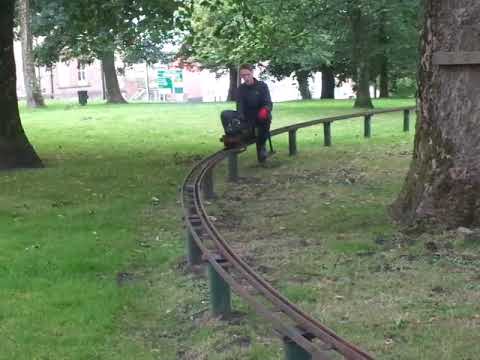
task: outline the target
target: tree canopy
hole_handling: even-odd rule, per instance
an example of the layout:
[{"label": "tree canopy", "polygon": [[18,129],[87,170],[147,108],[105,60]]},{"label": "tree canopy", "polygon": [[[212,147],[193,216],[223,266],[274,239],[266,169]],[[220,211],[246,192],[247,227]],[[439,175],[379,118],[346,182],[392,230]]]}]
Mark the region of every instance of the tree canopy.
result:
[{"label": "tree canopy", "polygon": [[114,65],[114,54],[120,55],[123,60],[128,63],[144,62],[154,63],[165,59],[164,44],[171,39],[174,24],[173,17],[177,4],[175,0],[108,0],[100,2],[96,0],[36,0],[36,14],[33,30],[36,35],[42,37],[43,41],[37,49],[37,57],[39,64],[50,65],[60,60],[67,60],[75,58],[88,62],[101,58],[105,75],[107,91],[107,99],[111,102],[122,102]]},{"label": "tree canopy", "polygon": [[293,74],[305,74],[327,68],[337,75],[340,81],[352,78],[356,84],[358,107],[371,107],[369,86],[379,78],[384,91],[382,95],[387,96],[395,79],[406,76],[414,77],[417,51],[419,0],[362,0],[354,2],[347,0],[301,0],[297,1],[249,0],[190,0],[183,8],[185,37],[182,55],[212,70],[225,69],[244,62],[264,62],[270,64],[269,72],[279,78]]},{"label": "tree canopy", "polygon": [[175,0],[108,0],[100,2],[96,0],[36,0],[36,14],[34,26],[35,35],[43,37],[43,41],[37,52],[39,61],[43,64],[48,64],[59,59],[66,60],[73,58],[80,58],[86,61],[101,57],[106,51],[115,51],[130,62],[146,61],[152,63],[159,61],[164,55],[162,48],[165,43],[170,40],[170,36],[173,29],[173,14],[177,6]]}]

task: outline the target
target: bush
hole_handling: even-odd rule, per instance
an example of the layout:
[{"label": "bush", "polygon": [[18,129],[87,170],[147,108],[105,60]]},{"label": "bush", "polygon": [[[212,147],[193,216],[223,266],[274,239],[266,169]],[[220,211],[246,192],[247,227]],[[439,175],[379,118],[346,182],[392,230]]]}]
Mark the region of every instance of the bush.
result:
[{"label": "bush", "polygon": [[417,84],[416,79],[414,79],[407,77],[403,77],[405,78],[400,78],[396,80],[393,86],[392,91],[394,97],[404,98],[409,97],[415,97],[415,95],[417,91]]}]

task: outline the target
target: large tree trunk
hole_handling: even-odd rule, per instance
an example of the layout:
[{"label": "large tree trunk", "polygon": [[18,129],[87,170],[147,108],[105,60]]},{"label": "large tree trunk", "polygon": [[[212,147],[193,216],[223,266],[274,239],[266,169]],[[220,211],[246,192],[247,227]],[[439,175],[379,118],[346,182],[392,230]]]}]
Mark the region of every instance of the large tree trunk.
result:
[{"label": "large tree trunk", "polygon": [[40,85],[36,77],[33,53],[33,38],[31,28],[31,19],[30,0],[19,0],[19,15],[23,66],[23,72],[24,84],[26,93],[27,105],[33,108],[45,106],[44,100],[41,91]]},{"label": "large tree trunk", "polygon": [[335,78],[333,70],[331,67],[325,66],[322,70],[322,82],[321,99],[334,99],[335,97]]},{"label": "large tree trunk", "polygon": [[373,108],[373,104],[371,100],[370,89],[370,77],[369,64],[363,61],[360,61],[357,67],[357,78],[356,97],[354,105],[355,108]]},{"label": "large tree trunk", "polygon": [[303,100],[308,100],[312,99],[312,96],[309,87],[309,81],[310,73],[307,71],[299,70],[295,72],[296,77],[298,82],[299,88],[300,93]]},{"label": "large tree trunk", "polygon": [[353,40],[353,60],[356,65],[356,99],[354,105],[357,108],[373,108],[373,104],[371,100],[370,91],[370,68],[369,63],[370,57],[369,36],[367,18],[361,13],[361,9],[357,8],[353,11],[351,20],[352,24]]},{"label": "large tree trunk", "polygon": [[408,225],[438,225],[453,228],[459,226],[480,226],[480,64],[472,65],[434,65],[432,61],[433,54],[438,51],[456,52],[467,51],[480,51],[480,43],[478,39],[477,23],[480,16],[480,2],[473,0],[452,1],[448,0],[425,0],[425,19],[419,80],[419,107],[413,159],[402,191],[392,208],[394,217],[402,223]]},{"label": "large tree trunk", "polygon": [[112,50],[104,53],[102,57],[102,67],[104,72],[105,78],[106,95],[107,103],[126,103],[126,101],[123,97],[120,90],[117,75],[115,66],[114,51]]},{"label": "large tree trunk", "polygon": [[20,120],[16,90],[16,78],[15,63],[13,49],[13,28],[14,6],[15,0],[3,0],[0,4],[0,107],[1,111],[0,120],[0,170],[10,169],[24,167],[41,167],[42,164],[38,156],[29,142],[25,134]]},{"label": "large tree trunk", "polygon": [[227,101],[236,101],[237,86],[238,76],[238,70],[236,66],[230,66],[229,69],[229,88],[227,97]]}]

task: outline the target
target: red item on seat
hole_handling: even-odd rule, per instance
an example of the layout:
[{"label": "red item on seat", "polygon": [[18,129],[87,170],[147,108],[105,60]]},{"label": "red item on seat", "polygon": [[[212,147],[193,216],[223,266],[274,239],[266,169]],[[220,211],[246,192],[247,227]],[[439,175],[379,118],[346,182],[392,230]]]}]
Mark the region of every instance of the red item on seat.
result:
[{"label": "red item on seat", "polygon": [[269,116],[269,109],[265,107],[263,107],[259,110],[258,115],[257,115],[259,120],[267,120]]}]

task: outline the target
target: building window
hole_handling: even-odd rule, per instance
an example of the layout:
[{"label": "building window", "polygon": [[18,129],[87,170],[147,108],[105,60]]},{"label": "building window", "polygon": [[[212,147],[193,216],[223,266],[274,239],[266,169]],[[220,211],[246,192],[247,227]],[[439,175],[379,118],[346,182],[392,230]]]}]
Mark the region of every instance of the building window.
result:
[{"label": "building window", "polygon": [[81,82],[85,82],[86,80],[86,76],[85,65],[84,63],[78,62],[77,68],[78,70],[78,81]]}]

